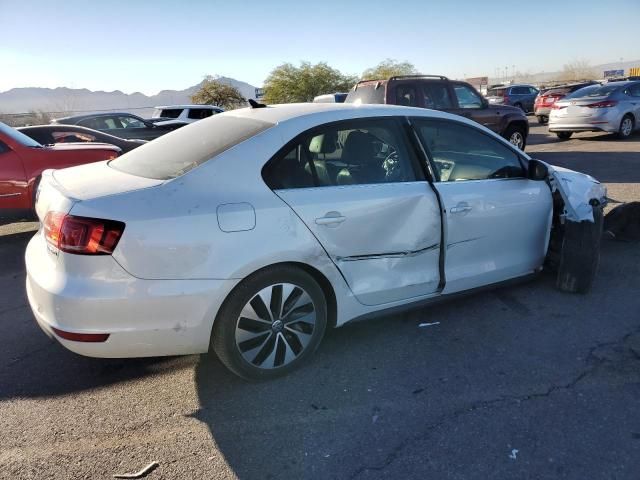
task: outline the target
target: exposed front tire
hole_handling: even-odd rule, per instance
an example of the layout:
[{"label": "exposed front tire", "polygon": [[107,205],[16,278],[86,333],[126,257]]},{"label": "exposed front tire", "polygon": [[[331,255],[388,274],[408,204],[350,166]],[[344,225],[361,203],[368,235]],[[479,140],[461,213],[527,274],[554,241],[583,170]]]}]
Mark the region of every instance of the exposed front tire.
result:
[{"label": "exposed front tire", "polygon": [[600,257],[600,248],[603,226],[603,210],[599,207],[593,207],[594,222],[587,221],[577,222],[567,221],[564,226],[564,234],[560,256],[556,284],[557,288],[563,291],[573,293],[587,293],[591,287],[597,271]]},{"label": "exposed front tire", "polygon": [[634,119],[631,115],[627,114],[622,118],[618,133],[618,138],[625,139],[631,136],[635,127]]},{"label": "exposed front tire", "polygon": [[320,344],[327,325],[327,303],[323,290],[308,272],[292,266],[276,266],[259,271],[244,280],[228,295],[216,318],[212,333],[211,346],[221,361],[234,373],[247,380],[271,379],[288,373],[302,365]]},{"label": "exposed front tire", "polygon": [[574,132],[556,132],[557,137],[561,140],[566,140],[570,139],[573,133]]},{"label": "exposed front tire", "polygon": [[504,134],[504,138],[508,140],[512,144],[524,151],[526,144],[526,133],[525,128],[517,125],[510,125],[506,130]]}]

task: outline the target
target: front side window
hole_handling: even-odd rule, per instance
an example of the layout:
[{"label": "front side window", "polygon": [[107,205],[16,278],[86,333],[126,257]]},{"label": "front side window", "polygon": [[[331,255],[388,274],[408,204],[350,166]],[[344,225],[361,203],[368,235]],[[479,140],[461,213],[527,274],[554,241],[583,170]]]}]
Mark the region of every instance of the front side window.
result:
[{"label": "front side window", "polygon": [[273,189],[282,189],[350,185],[373,184],[416,181],[416,176],[413,167],[414,161],[412,149],[408,148],[403,130],[395,118],[370,120],[355,120],[336,123],[313,129],[310,133],[301,135],[293,144],[287,147],[284,153],[275,157],[264,167],[263,174],[266,183]]},{"label": "front side window", "polygon": [[422,142],[429,153],[434,163],[438,180],[444,182],[512,178],[520,178],[525,176],[525,172],[521,164],[517,153],[497,139],[473,127],[452,121],[415,119],[415,124]]},{"label": "front side window", "polygon": [[135,117],[127,116],[119,116],[118,119],[123,128],[145,128],[146,126],[142,121]]},{"label": "front side window", "polygon": [[21,132],[1,122],[0,123],[0,132],[12,139],[15,142],[23,146],[28,147],[38,148],[43,146],[35,140]]},{"label": "front side window", "polygon": [[466,85],[459,84],[454,86],[454,91],[456,95],[459,107],[462,108],[481,108],[483,104],[482,100],[478,94]]},{"label": "front side window", "polygon": [[438,110],[449,109],[453,107],[447,86],[445,83],[423,83],[424,107]]}]

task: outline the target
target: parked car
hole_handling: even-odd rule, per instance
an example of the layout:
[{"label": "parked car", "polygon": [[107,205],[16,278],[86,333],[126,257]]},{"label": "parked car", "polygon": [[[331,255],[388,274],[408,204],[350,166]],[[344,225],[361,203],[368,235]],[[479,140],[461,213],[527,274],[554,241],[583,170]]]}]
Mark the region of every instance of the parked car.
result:
[{"label": "parked car", "polygon": [[490,104],[497,105],[511,105],[520,109],[525,112],[532,112],[534,109],[534,101],[539,92],[537,88],[531,85],[519,85],[512,85],[496,87],[488,90],[486,97]]},{"label": "parked car", "polygon": [[98,113],[78,116],[66,117],[54,120],[52,124],[78,125],[107,133],[125,139],[133,139],[152,140],[174,130],[177,126],[167,125],[157,125],[133,114],[125,113]]},{"label": "parked car", "polygon": [[154,123],[165,120],[174,120],[181,121],[185,123],[191,123],[211,116],[215,114],[221,113],[225,110],[217,106],[207,105],[177,105],[173,106],[156,106],[154,112],[150,121]]},{"label": "parked car", "polygon": [[520,109],[509,106],[490,105],[475,88],[466,82],[449,80],[447,77],[430,75],[393,76],[387,80],[366,80],[357,83],[347,96],[346,103],[367,104],[391,104],[426,108],[444,111],[464,116],[473,120],[498,133],[522,150],[524,150],[529,130],[529,125],[526,117]]},{"label": "parked car", "polygon": [[313,103],[344,103],[348,93],[333,93],[329,94],[319,95],[313,98]]},{"label": "parked car", "polygon": [[4,222],[34,218],[33,208],[36,189],[43,169],[62,168],[98,161],[112,159],[119,155],[120,149],[112,145],[102,144],[61,144],[44,146],[26,135],[0,122],[0,221]]},{"label": "parked car", "polygon": [[256,106],[212,116],[109,162],[44,173],[36,209],[43,226],[26,247],[27,293],[35,318],[43,330],[73,352],[96,357],[133,357],[199,353],[213,349],[225,365],[244,378],[269,378],[283,374],[303,363],[319,345],[326,328],[340,326],[353,319],[421,305],[468,290],[529,275],[542,269],[551,250],[560,255],[558,286],[567,291],[587,291],[595,274],[606,189],[591,177],[536,161],[496,134],[463,117],[425,109],[372,105],[306,103],[260,108]]},{"label": "parked car", "polygon": [[640,81],[626,81],[624,82],[614,82],[589,86],[578,90],[555,102],[551,110],[549,121],[549,131],[555,133],[561,139],[569,139],[574,132],[595,131],[617,133],[619,138],[628,138],[634,131],[640,127]]},{"label": "parked car", "polygon": [[104,143],[117,146],[124,153],[148,142],[144,140],[125,139],[92,129],[75,125],[70,125],[56,124],[54,125],[42,125],[23,127],[18,128],[19,131],[27,135],[43,145],[51,145],[59,143],[80,143],[84,142],[99,143]]},{"label": "parked car", "polygon": [[555,86],[540,92],[535,100],[534,107],[534,113],[539,123],[544,124],[548,123],[549,114],[554,103],[567,95],[587,86],[599,83],[594,81],[588,81],[590,82],[585,82],[562,85]]}]

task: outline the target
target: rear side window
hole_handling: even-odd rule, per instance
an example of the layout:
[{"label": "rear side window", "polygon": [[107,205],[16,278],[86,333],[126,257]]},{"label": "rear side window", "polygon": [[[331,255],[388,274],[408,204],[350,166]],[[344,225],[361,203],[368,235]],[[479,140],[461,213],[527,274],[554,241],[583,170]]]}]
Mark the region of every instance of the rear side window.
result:
[{"label": "rear side window", "polygon": [[404,132],[397,120],[392,118],[370,120],[362,119],[329,124],[299,137],[280,154],[273,158],[263,169],[263,177],[268,186],[274,190],[299,188],[407,182],[415,181],[417,177],[413,167],[416,161],[412,149],[408,147]]},{"label": "rear side window", "polygon": [[396,98],[396,104],[403,106],[417,106],[417,101],[416,88],[412,85],[401,85],[403,84],[397,86],[395,90]]},{"label": "rear side window", "polygon": [[142,177],[166,180],[178,177],[211,159],[217,155],[271,127],[272,123],[250,118],[237,117],[226,115],[216,115],[210,119],[201,122],[197,122],[177,130],[169,135],[162,136],[109,162],[110,166],[121,171]]},{"label": "rear side window", "polygon": [[369,82],[362,84],[356,85],[355,90],[351,90],[346,97],[345,103],[370,104],[385,104],[385,83],[381,82]]},{"label": "rear side window", "polygon": [[174,119],[179,117],[183,110],[184,109],[162,109],[157,116],[159,117],[168,118],[172,118]]},{"label": "rear side window", "polygon": [[427,108],[442,110],[443,109],[449,109],[453,107],[449,92],[449,90],[445,84],[441,83],[433,83],[427,82],[422,85],[424,100],[424,107]]},{"label": "rear side window", "polygon": [[54,143],[86,142],[95,142],[97,138],[93,135],[83,132],[65,131],[55,131],[51,133]]},{"label": "rear side window", "polygon": [[518,156],[514,151],[497,140],[473,127],[461,124],[453,121],[416,119],[415,124],[422,142],[430,153],[435,165],[439,181],[443,182],[496,179],[525,177],[525,173]]}]

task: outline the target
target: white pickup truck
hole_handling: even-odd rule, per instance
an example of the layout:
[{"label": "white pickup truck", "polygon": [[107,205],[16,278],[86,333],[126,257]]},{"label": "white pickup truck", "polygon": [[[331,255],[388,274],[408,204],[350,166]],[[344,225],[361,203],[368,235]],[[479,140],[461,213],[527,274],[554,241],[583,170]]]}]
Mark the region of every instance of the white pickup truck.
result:
[{"label": "white pickup truck", "polygon": [[170,106],[157,106],[150,120],[154,123],[175,122],[193,123],[198,120],[203,119],[224,111],[222,108],[211,105],[172,105]]}]

